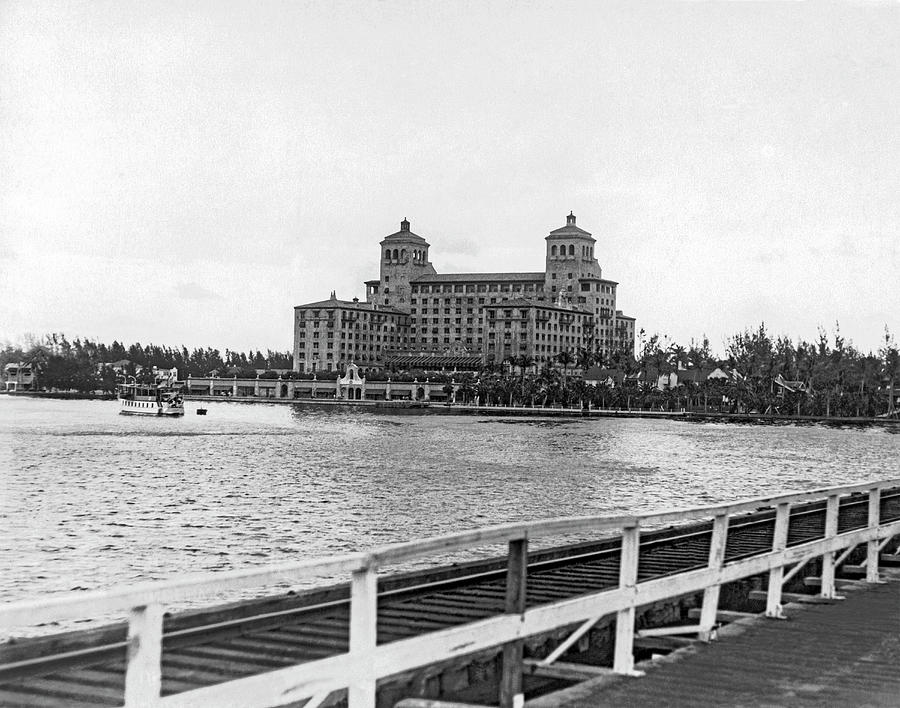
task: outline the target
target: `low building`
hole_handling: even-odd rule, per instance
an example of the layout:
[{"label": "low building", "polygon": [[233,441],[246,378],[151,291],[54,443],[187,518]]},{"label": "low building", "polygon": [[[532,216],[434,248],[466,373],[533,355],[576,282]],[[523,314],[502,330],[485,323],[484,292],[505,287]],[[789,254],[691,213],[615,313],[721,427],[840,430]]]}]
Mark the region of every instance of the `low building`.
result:
[{"label": "low building", "polygon": [[3,370],[3,375],[4,391],[11,392],[31,391],[37,389],[35,370],[31,363],[7,363]]}]

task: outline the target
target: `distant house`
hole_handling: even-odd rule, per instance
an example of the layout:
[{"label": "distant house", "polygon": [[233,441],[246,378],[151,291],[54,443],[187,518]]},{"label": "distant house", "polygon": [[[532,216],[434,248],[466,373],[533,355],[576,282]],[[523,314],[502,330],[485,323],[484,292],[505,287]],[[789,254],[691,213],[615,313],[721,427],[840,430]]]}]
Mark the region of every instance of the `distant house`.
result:
[{"label": "distant house", "polygon": [[779,394],[783,399],[785,392],[811,393],[811,390],[808,384],[802,381],[796,380],[785,380],[782,375],[778,374],[774,380],[774,384],[779,387]]},{"label": "distant house", "polygon": [[8,363],[3,370],[3,378],[5,391],[9,392],[26,391],[30,391],[36,389],[36,379],[34,367],[31,363]]},{"label": "distant house", "polygon": [[626,375],[623,370],[594,366],[586,370],[583,376],[583,380],[587,384],[596,386],[602,383],[605,383],[610,386],[621,386],[626,379]]}]

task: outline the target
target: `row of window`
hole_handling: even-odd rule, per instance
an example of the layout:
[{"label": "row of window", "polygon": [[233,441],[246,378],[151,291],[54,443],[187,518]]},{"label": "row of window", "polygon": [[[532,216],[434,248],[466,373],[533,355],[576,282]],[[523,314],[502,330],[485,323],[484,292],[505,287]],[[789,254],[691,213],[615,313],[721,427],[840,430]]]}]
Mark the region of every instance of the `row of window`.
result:
[{"label": "row of window", "polygon": [[[550,246],[550,256],[554,257],[558,256],[563,257],[567,255],[574,258],[576,254],[576,248],[574,244],[561,244],[558,246],[555,244]],[[581,247],[581,254],[582,258],[593,259],[593,246],[582,244]]]}]

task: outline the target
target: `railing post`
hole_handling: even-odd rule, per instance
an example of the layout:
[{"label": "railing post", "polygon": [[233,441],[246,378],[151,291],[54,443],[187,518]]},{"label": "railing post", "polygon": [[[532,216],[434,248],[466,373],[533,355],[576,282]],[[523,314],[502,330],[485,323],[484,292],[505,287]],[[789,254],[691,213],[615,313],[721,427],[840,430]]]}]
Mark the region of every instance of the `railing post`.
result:
[{"label": "railing post", "polygon": [[[720,587],[718,583],[705,589],[704,593],[700,619],[699,636],[704,641],[710,641],[714,636],[720,592]],[[718,570],[722,568],[724,562],[727,539],[729,518],[727,513],[715,516],[712,529],[708,566],[709,568]]]},{"label": "railing post", "polygon": [[[879,573],[879,541],[877,537],[869,540],[867,544],[866,575],[866,581],[872,583],[876,583],[880,582]],[[868,526],[870,530],[876,530],[880,525],[880,488],[874,488],[869,491],[868,522]]]},{"label": "railing post", "polygon": [[[634,598],[626,609],[617,611],[613,671],[620,674],[635,675],[633,650],[635,611]],[[634,589],[637,584],[639,553],[640,529],[637,523],[633,526],[624,527],[622,531],[622,540],[619,585],[621,589]]]},{"label": "railing post", "polygon": [[125,707],[130,708],[143,708],[154,705],[160,700],[162,675],[161,668],[163,613],[161,605],[151,604],[132,608],[129,619],[127,650],[127,664],[125,682]]},{"label": "railing post", "polygon": [[374,675],[374,652],[376,648],[377,630],[377,569],[370,564],[366,567],[353,572],[351,583],[350,629],[349,644],[350,654],[353,659],[355,668],[348,689],[348,708],[374,708],[376,699],[376,679]]},{"label": "railing post", "polygon": [[[505,613],[510,614],[524,614],[526,605],[528,540],[525,538],[509,541],[508,564],[506,580]],[[523,661],[523,651],[524,643],[522,639],[517,639],[503,645],[499,702],[500,708],[521,708],[524,704],[524,697],[522,685]]]},{"label": "railing post", "polygon": [[[834,562],[836,554],[832,551],[822,555],[821,596],[825,598],[837,599],[835,588],[835,569]],[[827,498],[824,539],[836,537],[838,528],[839,498],[838,494],[832,494]]]},{"label": "railing post", "polygon": [[[766,612],[766,617],[777,619],[785,619],[781,602],[782,588],[784,580],[784,566],[780,565],[770,570],[769,575]],[[777,504],[772,550],[781,551],[786,550],[789,526],[790,503]]]}]

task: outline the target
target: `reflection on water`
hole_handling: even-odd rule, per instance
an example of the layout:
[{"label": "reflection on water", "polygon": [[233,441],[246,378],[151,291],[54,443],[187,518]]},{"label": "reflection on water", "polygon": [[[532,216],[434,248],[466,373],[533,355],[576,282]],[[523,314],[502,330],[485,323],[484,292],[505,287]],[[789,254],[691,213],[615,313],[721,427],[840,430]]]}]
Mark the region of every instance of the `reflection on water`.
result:
[{"label": "reflection on water", "polygon": [[365,409],[297,408],[282,405],[210,403],[208,416],[198,418],[190,401],[184,419],[119,417],[116,402],[39,400],[3,397],[0,408],[0,502],[0,599],[176,576],[181,573],[294,560],[507,521],[569,515],[628,512],[700,504],[790,490],[900,475],[900,437],[880,428],[832,428],[821,426],[746,426],[621,419],[505,419],[456,416],[384,414]]}]

